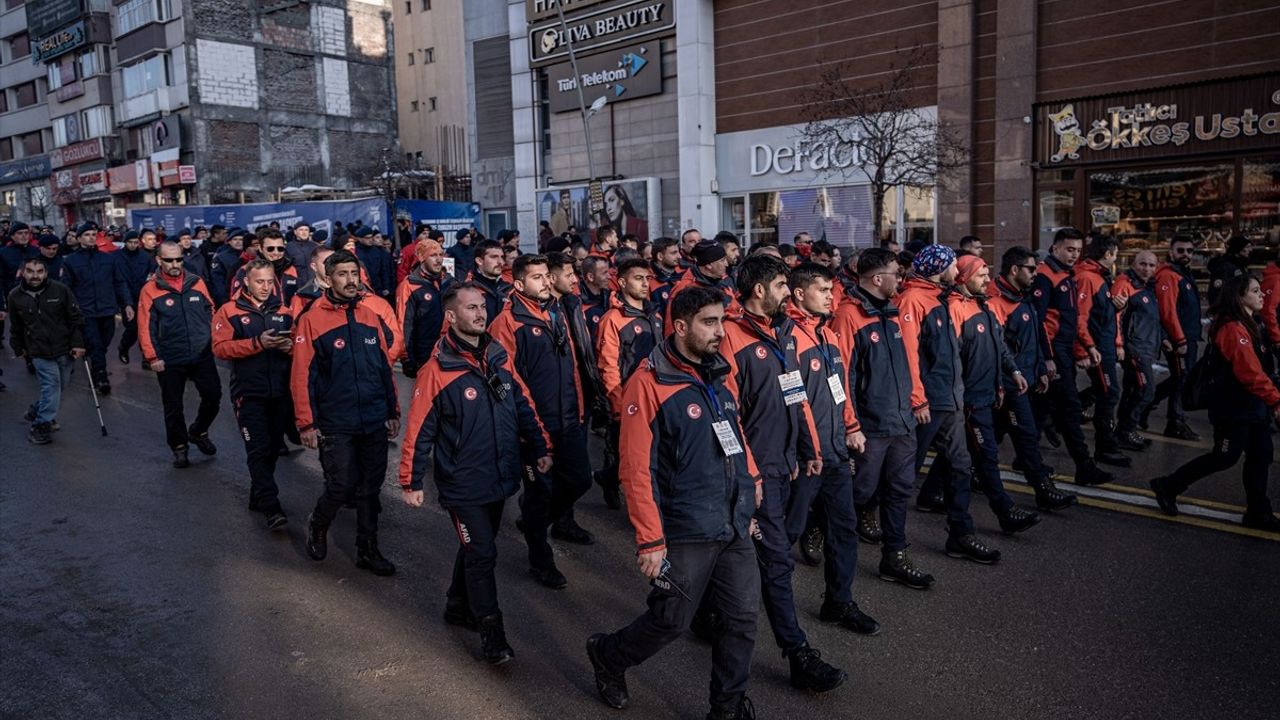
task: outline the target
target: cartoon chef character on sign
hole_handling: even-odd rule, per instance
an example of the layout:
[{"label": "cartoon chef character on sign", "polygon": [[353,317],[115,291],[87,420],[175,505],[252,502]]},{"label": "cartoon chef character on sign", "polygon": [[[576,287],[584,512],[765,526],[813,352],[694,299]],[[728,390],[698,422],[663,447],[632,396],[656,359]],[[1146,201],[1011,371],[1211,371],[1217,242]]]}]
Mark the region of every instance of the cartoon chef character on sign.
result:
[{"label": "cartoon chef character on sign", "polygon": [[1067,104],[1057,113],[1053,113],[1048,116],[1059,139],[1058,150],[1051,157],[1052,162],[1059,162],[1066,158],[1079,159],[1078,149],[1085,145],[1085,140],[1080,131],[1079,123],[1074,113],[1074,108],[1072,104]]}]

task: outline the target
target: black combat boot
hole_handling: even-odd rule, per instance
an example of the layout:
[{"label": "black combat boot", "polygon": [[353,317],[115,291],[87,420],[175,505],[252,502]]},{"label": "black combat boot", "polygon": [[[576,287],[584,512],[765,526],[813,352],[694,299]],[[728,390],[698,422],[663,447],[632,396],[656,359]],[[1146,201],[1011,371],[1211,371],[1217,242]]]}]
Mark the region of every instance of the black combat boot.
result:
[{"label": "black combat boot", "polygon": [[618,709],[625,709],[629,703],[629,695],[625,678],[625,670],[616,672],[608,668],[600,654],[600,644],[605,638],[606,634],[598,633],[589,638],[586,645],[587,654],[593,669],[595,685],[602,701],[611,708]]},{"label": "black combat boot", "polygon": [[822,659],[819,651],[810,647],[806,644],[788,653],[790,668],[790,683],[794,688],[802,690],[812,690],[819,693],[830,691],[842,685],[848,677],[846,672],[829,664]]},{"label": "black combat boot", "polygon": [[912,589],[926,590],[930,588],[934,582],[933,576],[914,567],[905,550],[891,552],[884,552],[879,566],[879,574],[880,578],[887,581],[900,583]]},{"label": "black combat boot", "polygon": [[502,612],[496,612],[478,620],[481,639],[481,651],[482,659],[487,663],[493,665],[502,664],[514,658],[514,652],[506,640]]},{"label": "black combat boot", "polygon": [[173,463],[173,467],[179,469],[188,468],[190,465],[188,454],[188,446],[183,445],[172,450],[174,458]]},{"label": "black combat boot", "polygon": [[356,567],[368,570],[377,576],[390,576],[395,574],[395,565],[380,554],[376,539],[357,541],[357,552]]},{"label": "black combat boot", "polygon": [[318,561],[324,560],[327,555],[327,534],[328,526],[320,524],[313,514],[308,519],[308,526],[305,546],[308,556],[312,559]]},{"label": "black combat boot", "polygon": [[1013,506],[998,518],[1002,531],[1007,534],[1014,534],[1027,529],[1039,523],[1041,518],[1038,512],[1026,510]]}]

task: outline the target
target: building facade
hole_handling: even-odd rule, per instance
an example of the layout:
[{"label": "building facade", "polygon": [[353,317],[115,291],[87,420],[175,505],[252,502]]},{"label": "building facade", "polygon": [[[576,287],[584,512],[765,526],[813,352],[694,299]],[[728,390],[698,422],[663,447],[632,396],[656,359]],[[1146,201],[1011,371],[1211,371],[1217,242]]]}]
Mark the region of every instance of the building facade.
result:
[{"label": "building facade", "polygon": [[471,158],[467,143],[467,90],[463,25],[464,3],[457,0],[391,0],[396,52],[394,58],[397,98],[399,139],[406,166],[411,169],[436,171],[447,178],[468,175]]},{"label": "building facade", "polygon": [[[18,107],[19,90],[5,89],[16,105],[4,114],[0,151],[11,147],[17,166],[0,165],[0,183],[23,176],[18,184],[38,181],[28,177],[43,164],[34,159],[43,153],[50,169],[46,181],[59,221],[93,219],[105,224],[123,220],[126,206],[261,201],[273,199],[282,188],[309,185],[345,187],[362,186],[381,171],[387,155],[398,157],[390,8],[384,0],[318,0],[314,2],[257,3],[246,0],[53,0],[28,5],[8,0],[0,29],[11,54],[17,26],[30,36],[34,52],[23,62],[6,62],[4,84],[33,85],[36,103]],[[26,220],[35,212],[18,204],[11,213]],[[37,145],[31,128],[47,117]],[[28,13],[46,23],[26,30]]]}]

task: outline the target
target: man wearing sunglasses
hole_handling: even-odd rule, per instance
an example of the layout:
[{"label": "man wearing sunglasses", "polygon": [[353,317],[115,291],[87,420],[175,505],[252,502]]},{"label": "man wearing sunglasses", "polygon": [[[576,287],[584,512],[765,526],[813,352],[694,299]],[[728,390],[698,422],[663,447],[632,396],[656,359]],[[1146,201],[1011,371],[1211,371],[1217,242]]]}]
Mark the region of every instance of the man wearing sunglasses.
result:
[{"label": "man wearing sunglasses", "polygon": [[[183,249],[177,242],[164,242],[156,253],[159,270],[143,289],[139,300],[138,315],[139,342],[145,360],[156,374],[160,384],[167,441],[174,454],[173,467],[189,468],[188,443],[194,444],[206,456],[218,452],[207,431],[220,410],[221,385],[211,348],[213,301],[203,280],[185,270]],[[187,381],[194,383],[201,399],[195,420],[190,426],[186,425],[183,403]]]},{"label": "man wearing sunglasses", "polygon": [[[279,230],[266,229],[261,238],[260,258],[272,263],[276,280],[273,291],[283,306],[289,306],[299,286],[299,274],[286,250],[286,242]],[[248,267],[247,263],[237,271],[232,281],[230,300],[234,300],[245,286]]]},{"label": "man wearing sunglasses", "polygon": [[[1181,402],[1181,391],[1185,374],[1196,362],[1201,334],[1201,302],[1190,265],[1194,246],[1191,238],[1175,237],[1170,243],[1168,261],[1158,269],[1155,276],[1156,294],[1161,323],[1174,349],[1167,353],[1171,376],[1157,386],[1154,400],[1147,413],[1168,397],[1167,422],[1164,432],[1165,436],[1187,440],[1198,440],[1200,436],[1189,427]],[[1147,424],[1144,418],[1140,425],[1145,429]]]}]

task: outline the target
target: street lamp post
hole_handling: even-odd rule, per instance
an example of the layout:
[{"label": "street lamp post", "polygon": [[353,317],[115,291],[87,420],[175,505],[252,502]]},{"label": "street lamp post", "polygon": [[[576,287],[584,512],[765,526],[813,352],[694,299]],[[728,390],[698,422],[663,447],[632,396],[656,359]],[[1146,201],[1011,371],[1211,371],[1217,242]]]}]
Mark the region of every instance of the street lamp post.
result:
[{"label": "street lamp post", "polygon": [[[589,108],[586,103],[576,59],[572,38],[567,25],[562,2],[557,1],[556,5],[562,31],[569,56],[575,84],[585,136],[586,144],[589,180],[589,193],[591,185],[596,180],[590,125],[590,118],[604,106],[605,96],[598,98]],[[597,208],[591,207],[592,213],[599,212]]]}]

